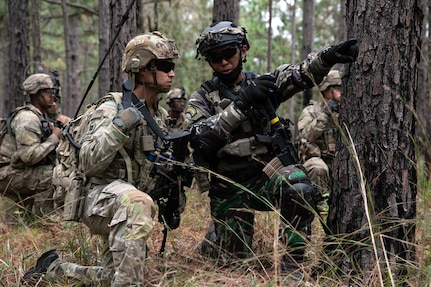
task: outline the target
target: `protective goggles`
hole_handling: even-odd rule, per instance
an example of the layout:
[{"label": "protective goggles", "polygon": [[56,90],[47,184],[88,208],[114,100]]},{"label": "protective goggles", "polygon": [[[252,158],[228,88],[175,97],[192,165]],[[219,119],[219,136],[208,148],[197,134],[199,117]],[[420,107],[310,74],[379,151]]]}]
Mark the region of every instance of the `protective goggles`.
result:
[{"label": "protective goggles", "polygon": [[174,62],[164,61],[155,61],[154,63],[157,70],[167,73],[174,70],[175,66],[175,64]]},{"label": "protective goggles", "polygon": [[41,92],[49,94],[56,95],[58,90],[59,89],[53,88],[45,88],[47,89],[42,89]]},{"label": "protective goggles", "polygon": [[212,63],[220,63],[224,60],[228,60],[234,56],[237,52],[238,51],[238,47],[229,47],[229,48],[219,51],[212,53],[208,53],[206,57],[206,60]]}]

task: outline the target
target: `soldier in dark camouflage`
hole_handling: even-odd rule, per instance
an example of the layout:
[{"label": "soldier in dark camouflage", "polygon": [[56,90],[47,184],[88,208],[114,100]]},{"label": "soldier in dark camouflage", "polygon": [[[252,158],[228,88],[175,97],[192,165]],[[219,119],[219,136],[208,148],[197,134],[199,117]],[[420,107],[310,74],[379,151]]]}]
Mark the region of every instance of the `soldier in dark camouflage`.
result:
[{"label": "soldier in dark camouflage", "polygon": [[186,107],[186,112],[193,135],[191,144],[194,149],[193,157],[197,164],[204,166],[212,171],[209,192],[211,211],[213,220],[201,250],[225,264],[236,258],[246,258],[252,256],[252,242],[254,231],[254,210],[266,211],[281,210],[281,221],[286,227],[281,233],[281,242],[288,252],[283,255],[282,267],[297,267],[303,258],[305,243],[303,231],[313,219],[314,198],[320,193],[311,183],[298,162],[282,163],[273,149],[266,143],[257,142],[256,134],[267,135],[271,133],[268,100],[275,110],[280,103],[290,98],[296,93],[319,83],[335,63],[352,63],[357,56],[356,40],[350,40],[309,55],[304,61],[294,65],[283,64],[268,75],[259,76],[253,73],[243,71],[242,66],[250,46],[247,40],[245,28],[228,21],[223,21],[206,28],[197,39],[197,57],[203,57],[213,70],[215,78],[202,84],[202,89],[192,93]]}]

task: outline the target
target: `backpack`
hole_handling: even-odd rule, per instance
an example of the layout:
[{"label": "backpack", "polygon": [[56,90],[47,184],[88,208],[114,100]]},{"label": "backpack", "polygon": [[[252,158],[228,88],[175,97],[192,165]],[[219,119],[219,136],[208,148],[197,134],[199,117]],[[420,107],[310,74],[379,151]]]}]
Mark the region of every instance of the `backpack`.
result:
[{"label": "backpack", "polygon": [[2,117],[1,119],[0,117],[0,167],[4,166],[9,164],[10,160],[9,151],[8,153],[6,148],[2,148],[3,144],[3,140],[7,134],[7,118]]},{"label": "backpack", "polygon": [[62,138],[56,150],[57,154],[56,163],[53,172],[53,184],[55,188],[54,195],[54,201],[60,206],[64,204],[63,213],[63,220],[68,221],[79,221],[82,213],[85,196],[84,188],[85,182],[85,175],[79,167],[79,150],[91,126],[91,119],[96,109],[103,103],[110,100],[114,100],[118,105],[122,103],[122,93],[109,93],[92,104],[86,107],[86,110],[80,115],[70,121],[64,128]]},{"label": "backpack", "polygon": [[15,137],[12,130],[11,123],[16,114],[20,111],[24,110],[28,110],[32,111],[39,117],[42,122],[44,118],[40,118],[38,112],[34,106],[26,105],[17,108],[12,111],[6,118],[4,117],[0,118],[0,167],[6,166],[10,164],[11,159],[12,155],[16,152],[17,149]]}]

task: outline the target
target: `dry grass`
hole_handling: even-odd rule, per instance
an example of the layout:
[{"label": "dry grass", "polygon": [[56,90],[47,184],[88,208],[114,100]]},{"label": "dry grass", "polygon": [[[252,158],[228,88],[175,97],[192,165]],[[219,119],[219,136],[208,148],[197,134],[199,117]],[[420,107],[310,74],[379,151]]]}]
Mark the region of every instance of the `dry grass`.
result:
[{"label": "dry grass", "polygon": [[[205,234],[210,221],[209,212],[209,202],[207,194],[200,194],[196,191],[189,189],[187,208],[183,215],[180,228],[169,233],[165,252],[163,256],[158,255],[162,240],[162,227],[158,222],[148,243],[150,250],[147,265],[147,286],[304,286],[347,286],[336,272],[329,259],[322,254],[323,238],[323,230],[316,219],[313,223],[313,234],[308,245],[307,260],[303,266],[304,276],[303,280],[294,280],[287,274],[280,275],[277,268],[278,262],[282,254],[282,249],[278,244],[276,230],[278,221],[275,212],[259,212],[256,216],[256,229],[254,245],[255,258],[235,264],[229,267],[221,267],[214,264],[206,258],[201,256],[198,249]],[[51,216],[33,224],[21,223],[17,225],[9,225],[4,233],[0,235],[0,240],[2,244],[0,248],[0,286],[19,286],[19,281],[25,271],[34,264],[41,253],[49,249],[56,248],[61,258],[68,261],[86,265],[95,265],[101,260],[100,242],[98,237],[90,234],[86,226],[78,223],[62,222],[58,216]],[[312,276],[312,270],[320,265],[325,259],[331,268],[323,273]],[[364,284],[360,277],[351,278],[350,282],[357,282],[353,286],[381,286],[377,284]],[[71,286],[71,282],[48,283],[43,286]],[[407,284],[404,286],[427,286]]]}]

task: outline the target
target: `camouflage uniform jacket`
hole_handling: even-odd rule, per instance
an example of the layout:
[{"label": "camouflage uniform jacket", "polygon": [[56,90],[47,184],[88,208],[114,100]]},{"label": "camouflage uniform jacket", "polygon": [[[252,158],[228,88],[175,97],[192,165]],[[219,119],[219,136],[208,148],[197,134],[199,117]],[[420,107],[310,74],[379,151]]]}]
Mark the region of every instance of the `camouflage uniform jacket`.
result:
[{"label": "camouflage uniform jacket", "polygon": [[335,154],[335,143],[337,130],[335,121],[333,120],[338,118],[338,113],[333,113],[333,117],[324,113],[325,103],[311,100],[309,105],[304,108],[298,120],[298,132],[299,148],[298,150],[301,161],[304,161],[312,157],[322,157],[325,161],[332,159]]},{"label": "camouflage uniform jacket", "polygon": [[[11,122],[11,127],[16,143],[16,150],[11,157],[11,167],[18,169],[23,169],[30,166],[50,165],[52,169],[55,158],[55,149],[59,142],[59,138],[52,133],[47,123],[44,119],[45,115],[32,104],[28,104],[27,106],[16,113]],[[45,126],[44,129],[42,121],[44,121]]]},{"label": "camouflage uniform jacket", "polygon": [[186,129],[187,127],[187,119],[185,115],[185,113],[181,113],[179,118],[178,119],[174,119],[170,118],[169,121],[170,132],[175,132]]},{"label": "camouflage uniform jacket", "polygon": [[[135,186],[140,190],[145,192],[152,189],[157,182],[157,177],[149,177],[154,163],[148,159],[149,154],[156,152],[155,147],[161,147],[162,143],[156,136],[144,119],[142,119],[142,124],[128,134],[124,134],[119,128],[115,126],[112,122],[118,112],[117,104],[114,99],[104,102],[96,109],[91,118],[90,128],[85,138],[79,153],[80,167],[86,176],[87,182],[104,185],[119,179],[129,182]],[[168,131],[168,112],[162,107],[157,105],[155,115],[152,116],[162,130]]]},{"label": "camouflage uniform jacket", "polygon": [[[220,89],[210,91],[196,91],[192,93],[186,107],[186,113],[189,122],[188,126],[200,127],[204,124],[211,127],[218,135],[226,140],[227,144],[217,151],[217,165],[214,169],[218,172],[226,172],[250,168],[255,162],[250,159],[256,156],[263,160],[268,161],[274,156],[269,153],[265,145],[254,142],[254,135],[259,134],[268,134],[270,130],[270,124],[265,118],[265,108],[253,107],[246,116],[232,103],[232,99],[227,98]],[[281,103],[292,97],[295,93],[311,87],[320,82],[330,69],[323,64],[318,54],[311,53],[303,62],[293,65],[283,64],[271,73],[276,76],[276,83],[279,88],[278,93],[269,96],[275,109]],[[245,72],[246,77],[240,84],[230,87],[220,84],[224,89],[228,89],[235,97],[241,89],[251,84],[251,78],[256,77]],[[195,160],[199,165],[199,155],[194,155]],[[263,166],[257,166],[260,170]]]}]

